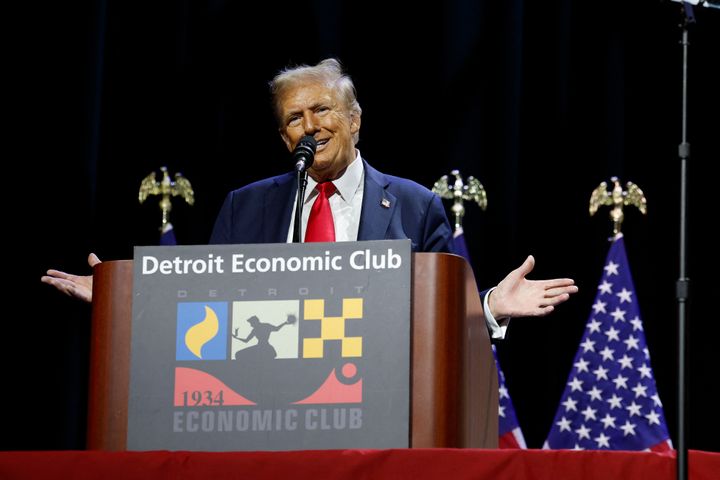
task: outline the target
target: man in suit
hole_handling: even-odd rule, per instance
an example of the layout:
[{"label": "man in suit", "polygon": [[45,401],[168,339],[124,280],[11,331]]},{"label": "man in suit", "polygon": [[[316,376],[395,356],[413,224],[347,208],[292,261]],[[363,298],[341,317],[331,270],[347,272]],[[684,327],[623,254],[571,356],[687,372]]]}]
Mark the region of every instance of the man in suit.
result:
[{"label": "man in suit", "polygon": [[[358,210],[358,225],[352,225],[354,217],[344,221],[335,217],[336,241],[345,240],[410,239],[412,251],[437,252],[453,252],[452,233],[440,199],[425,188],[409,180],[384,174],[373,168],[358,155],[348,168],[356,171],[347,172],[347,176],[353,176],[362,181],[344,182],[334,179],[336,186],[334,195],[339,206],[347,206],[349,211],[357,198]],[[290,241],[294,225],[294,208],[297,192],[297,185],[295,173],[283,175],[259,181],[234,191],[228,195],[217,219],[211,238],[210,244],[279,243]],[[317,194],[313,190],[317,184],[312,177],[313,173],[311,166],[309,184],[313,187],[306,190],[306,203],[302,213],[310,212],[310,203],[316,200]],[[305,225],[309,215],[304,215]]]},{"label": "man in suit", "polygon": [[[365,161],[357,148],[362,113],[352,80],[343,71],[339,62],[331,57],[313,66],[305,65],[282,70],[270,84],[279,132],[289,151],[293,152],[303,137],[312,136],[316,143],[314,161],[308,170],[309,178],[303,201],[301,231],[305,241],[345,241],[391,239],[410,239],[413,251],[453,253],[452,231],[440,199],[427,189],[412,181],[380,173]],[[210,242],[214,244],[290,242],[293,238],[297,189],[294,172],[259,181],[229,193],[216,220]],[[482,293],[486,320],[493,337],[502,338],[510,318],[546,315],[578,289],[571,278],[535,281],[526,279],[534,265],[534,257],[530,257],[495,287]],[[41,280],[68,294],[90,302],[91,296],[92,276],[77,276],[51,269]],[[322,227],[310,220],[316,212],[323,220]],[[88,262],[93,266],[100,260],[91,254]]]},{"label": "man in suit", "polygon": [[[338,60],[327,59],[314,66],[304,66],[283,70],[270,84],[280,135],[291,152],[304,136],[313,136],[317,143],[314,161],[308,170],[309,178],[303,209],[303,233],[306,227],[312,205],[318,196],[316,186],[325,182],[334,182],[334,191],[328,200],[333,214],[336,240],[411,239],[413,251],[452,251],[452,231],[439,198],[423,187],[409,180],[382,174],[367,163],[355,147],[359,137],[362,112],[351,79],[343,73]],[[298,190],[294,172],[260,181],[229,193],[218,217],[210,243],[258,243],[291,241],[294,227],[294,207]]]}]

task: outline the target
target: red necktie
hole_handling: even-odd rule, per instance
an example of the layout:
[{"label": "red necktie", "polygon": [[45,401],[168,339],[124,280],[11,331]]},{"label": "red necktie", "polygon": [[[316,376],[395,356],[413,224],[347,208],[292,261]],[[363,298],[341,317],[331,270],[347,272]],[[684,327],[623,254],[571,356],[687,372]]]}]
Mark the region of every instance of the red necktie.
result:
[{"label": "red necktie", "polygon": [[335,241],[335,235],[333,217],[329,202],[329,197],[337,190],[332,182],[324,182],[317,184],[316,188],[318,195],[311,209],[306,230],[305,238],[305,242],[328,242]]}]

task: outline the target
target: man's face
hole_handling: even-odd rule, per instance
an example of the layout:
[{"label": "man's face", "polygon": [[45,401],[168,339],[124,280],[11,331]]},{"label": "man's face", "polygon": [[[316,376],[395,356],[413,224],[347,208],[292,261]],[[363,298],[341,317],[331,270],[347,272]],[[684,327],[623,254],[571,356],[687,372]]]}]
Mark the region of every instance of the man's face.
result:
[{"label": "man's face", "polygon": [[281,121],[280,133],[288,149],[292,152],[302,136],[309,135],[317,140],[317,148],[312,167],[308,171],[309,175],[318,182],[338,178],[355,157],[353,134],[359,131],[360,123],[359,114],[352,117],[342,102],[337,96],[335,90],[323,84],[308,83],[288,89],[279,98]]}]

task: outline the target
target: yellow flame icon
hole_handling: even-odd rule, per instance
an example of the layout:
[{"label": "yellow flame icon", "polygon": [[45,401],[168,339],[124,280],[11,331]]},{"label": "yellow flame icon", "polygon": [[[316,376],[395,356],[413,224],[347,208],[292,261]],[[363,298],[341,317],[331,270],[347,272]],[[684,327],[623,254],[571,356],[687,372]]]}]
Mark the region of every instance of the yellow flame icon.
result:
[{"label": "yellow flame icon", "polygon": [[219,328],[219,322],[216,313],[211,308],[205,305],[205,316],[202,321],[188,329],[185,336],[185,343],[188,349],[199,358],[202,358],[201,350],[204,345],[217,335]]}]

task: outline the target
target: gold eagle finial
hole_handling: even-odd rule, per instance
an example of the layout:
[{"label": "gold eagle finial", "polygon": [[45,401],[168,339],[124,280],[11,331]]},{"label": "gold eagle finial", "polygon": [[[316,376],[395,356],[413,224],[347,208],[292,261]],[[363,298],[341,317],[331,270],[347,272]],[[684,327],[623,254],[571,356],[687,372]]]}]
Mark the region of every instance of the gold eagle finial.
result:
[{"label": "gold eagle finial", "polygon": [[171,180],[166,167],[163,166],[159,169],[163,172],[163,177],[160,181],[156,181],[155,171],[151,173],[142,180],[138,198],[141,205],[150,195],[161,195],[159,205],[162,211],[162,230],[169,222],[169,216],[172,206],[170,196],[180,196],[190,205],[194,205],[194,192],[190,183],[180,172],[176,173],[174,181]]},{"label": "gold eagle finial", "polygon": [[451,209],[454,215],[454,221],[456,230],[462,227],[462,219],[465,212],[464,201],[475,201],[484,211],[487,207],[487,194],[482,184],[474,177],[470,175],[467,179],[467,183],[464,183],[459,171],[456,169],[451,171],[451,175],[455,175],[455,181],[451,186],[448,180],[448,175],[444,175],[437,181],[433,185],[432,191],[442,198],[455,200]]},{"label": "gold eagle finial", "polygon": [[616,235],[620,233],[622,224],[624,217],[623,208],[627,205],[632,205],[637,207],[643,214],[647,214],[647,201],[642,190],[637,185],[632,182],[628,181],[626,185],[627,190],[623,191],[618,177],[610,177],[614,185],[611,191],[607,191],[607,184],[604,180],[599,186],[594,189],[591,195],[589,208],[589,212],[591,216],[597,211],[600,206],[612,206],[610,213],[610,217],[613,222],[613,234]]}]

